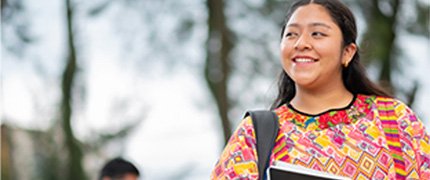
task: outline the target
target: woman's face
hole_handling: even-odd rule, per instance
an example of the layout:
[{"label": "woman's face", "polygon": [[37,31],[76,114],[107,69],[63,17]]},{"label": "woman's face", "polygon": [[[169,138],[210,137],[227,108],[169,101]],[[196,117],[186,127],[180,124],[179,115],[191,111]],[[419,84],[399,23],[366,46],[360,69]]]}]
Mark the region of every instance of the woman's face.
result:
[{"label": "woman's face", "polygon": [[332,19],[328,12],[323,6],[315,4],[309,4],[300,7],[293,13],[286,25],[281,44],[281,53],[283,69],[293,80],[297,86],[305,88],[316,88],[333,85],[333,82],[342,82],[341,69],[342,71],[342,64],[351,60],[355,52],[356,48],[354,44],[349,45],[344,48],[342,46],[342,33],[339,27]]}]

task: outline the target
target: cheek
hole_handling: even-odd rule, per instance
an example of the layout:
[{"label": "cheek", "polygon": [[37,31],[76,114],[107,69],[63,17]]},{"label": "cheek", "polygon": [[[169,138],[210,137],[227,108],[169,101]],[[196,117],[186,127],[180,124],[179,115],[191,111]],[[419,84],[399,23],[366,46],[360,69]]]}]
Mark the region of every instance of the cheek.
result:
[{"label": "cheek", "polygon": [[280,46],[280,50],[281,60],[282,64],[284,64],[288,62],[290,62],[290,58],[292,57],[292,53],[293,47],[289,44],[291,43],[281,43]]},{"label": "cheek", "polygon": [[317,52],[320,57],[326,60],[323,61],[328,61],[329,64],[336,64],[341,63],[342,59],[342,54],[341,47],[339,46],[333,45],[333,43],[322,43],[314,46],[314,48]]}]

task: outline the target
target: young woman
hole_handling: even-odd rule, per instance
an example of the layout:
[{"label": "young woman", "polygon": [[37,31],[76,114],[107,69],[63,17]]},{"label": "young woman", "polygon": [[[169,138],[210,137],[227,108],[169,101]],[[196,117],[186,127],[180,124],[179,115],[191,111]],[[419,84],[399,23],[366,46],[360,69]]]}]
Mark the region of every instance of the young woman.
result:
[{"label": "young woman", "polygon": [[[279,94],[273,105],[273,111],[279,116],[279,129],[270,158],[269,164],[273,165],[277,161],[284,162],[355,179],[430,179],[430,148],[429,137],[426,133],[423,125],[410,108],[398,100],[392,98],[368,79],[361,64],[356,43],[357,33],[354,16],[346,6],[337,0],[302,0],[295,3],[290,9],[286,17],[286,23],[282,30],[282,39],[280,45],[283,71],[279,84]],[[212,173],[211,179],[258,179],[258,172],[255,133],[251,118],[247,117],[241,123],[230,139]]]}]

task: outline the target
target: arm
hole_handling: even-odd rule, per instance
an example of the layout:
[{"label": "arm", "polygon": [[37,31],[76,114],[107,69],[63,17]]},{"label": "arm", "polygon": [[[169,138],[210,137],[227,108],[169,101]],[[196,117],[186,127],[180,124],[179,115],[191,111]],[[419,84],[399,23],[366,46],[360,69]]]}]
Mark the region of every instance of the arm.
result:
[{"label": "arm", "polygon": [[211,174],[211,179],[236,179],[243,178],[254,179],[258,179],[258,174],[256,150],[256,145],[255,132],[253,127],[251,118],[247,117],[241,122],[239,126],[230,138],[213,170]]},{"label": "arm", "polygon": [[396,113],[399,119],[400,138],[401,138],[402,147],[404,154],[405,160],[410,161],[411,165],[406,164],[406,171],[411,179],[414,177],[413,171],[415,171],[419,177],[419,179],[428,178],[430,177],[430,147],[429,136],[426,132],[423,123],[420,121],[412,110],[404,104],[399,101],[396,107]]}]

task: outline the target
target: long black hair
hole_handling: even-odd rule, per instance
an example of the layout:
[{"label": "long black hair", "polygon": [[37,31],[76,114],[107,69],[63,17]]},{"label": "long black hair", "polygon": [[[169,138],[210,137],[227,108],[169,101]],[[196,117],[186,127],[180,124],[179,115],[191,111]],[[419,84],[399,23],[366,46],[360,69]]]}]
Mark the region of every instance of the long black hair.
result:
[{"label": "long black hair", "polygon": [[[342,46],[345,47],[352,43],[356,44],[357,32],[356,22],[354,16],[348,7],[339,1],[337,0],[299,0],[292,5],[288,11],[285,20],[281,33],[281,40],[282,38],[286,24],[289,20],[294,12],[300,7],[311,3],[320,5],[326,8],[331,17],[341,30],[343,39]],[[342,79],[347,90],[354,94],[360,94],[390,97],[391,95],[383,89],[368,79],[364,66],[360,62],[360,57],[358,47],[357,50],[351,61],[347,67],[343,67],[342,72]],[[282,71],[278,83],[278,93],[277,97],[273,103],[271,109],[274,109],[282,105],[290,102],[296,94],[295,82],[289,77],[285,71]]]}]

